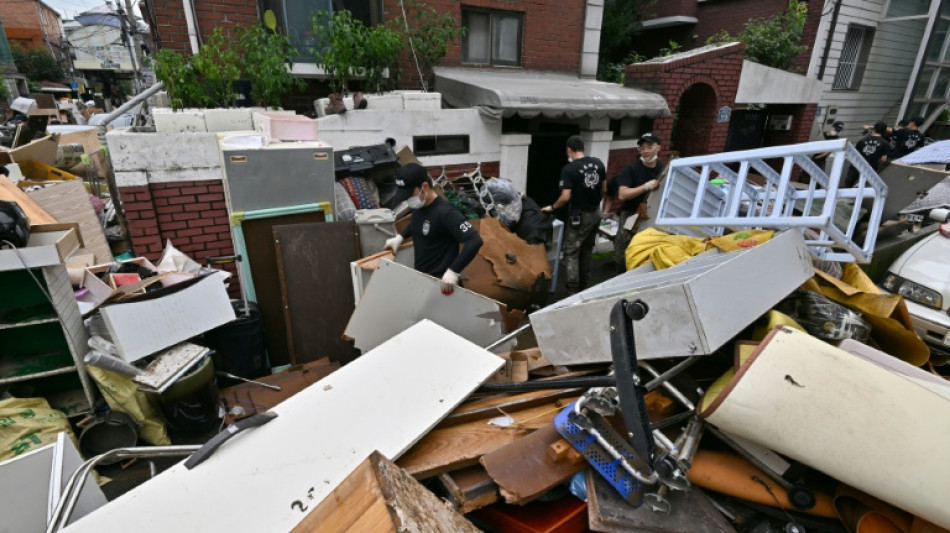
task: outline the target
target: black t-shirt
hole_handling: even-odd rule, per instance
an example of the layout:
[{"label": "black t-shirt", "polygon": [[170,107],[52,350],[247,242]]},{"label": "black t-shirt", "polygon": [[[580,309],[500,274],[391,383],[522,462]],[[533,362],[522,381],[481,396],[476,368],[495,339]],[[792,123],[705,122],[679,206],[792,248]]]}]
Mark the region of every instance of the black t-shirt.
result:
[{"label": "black t-shirt", "polygon": [[[662,162],[657,161],[655,167],[651,168],[643,164],[642,160],[638,160],[633,163],[628,164],[622,169],[621,174],[612,179],[608,186],[608,190],[611,195],[618,195],[620,186],[632,188],[641,186],[648,182],[657,178],[663,170],[664,166]],[[626,201],[621,204],[621,211],[636,211],[641,203],[646,200],[647,193],[645,192],[638,196]]]},{"label": "black t-shirt", "polygon": [[905,128],[896,132],[893,153],[894,159],[901,157],[919,149],[924,145],[925,137],[919,130],[910,130]]},{"label": "black t-shirt", "polygon": [[566,165],[562,169],[559,186],[561,190],[571,189],[570,211],[592,211],[599,208],[602,198],[602,186],[606,173],[605,167],[601,160],[593,157],[585,156]]},{"label": "black t-shirt", "polygon": [[[447,269],[451,268],[455,273],[460,273],[475,256],[482,243],[479,234],[465,218],[461,212],[441,197],[437,197],[430,205],[412,211],[410,223],[402,233],[404,237],[412,236],[415,256],[414,269],[432,276],[441,278]],[[460,255],[459,243],[465,245]]]},{"label": "black t-shirt", "polygon": [[881,158],[888,152],[889,145],[883,137],[877,136],[869,135],[860,140],[855,146],[858,151],[872,167],[875,171],[878,169]]}]

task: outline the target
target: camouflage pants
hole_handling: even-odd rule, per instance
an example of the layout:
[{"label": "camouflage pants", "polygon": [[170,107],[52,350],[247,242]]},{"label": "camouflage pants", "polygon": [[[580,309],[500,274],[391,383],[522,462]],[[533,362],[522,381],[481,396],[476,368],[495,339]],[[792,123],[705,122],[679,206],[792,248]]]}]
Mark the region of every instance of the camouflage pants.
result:
[{"label": "camouflage pants", "polygon": [[625,252],[632,238],[639,229],[640,220],[637,220],[631,230],[623,229],[630,216],[638,215],[638,211],[619,211],[619,221],[618,230],[614,240],[614,257],[617,273],[622,273],[626,271],[626,267]]},{"label": "camouflage pants", "polygon": [[566,226],[566,233],[563,248],[563,258],[567,278],[566,285],[569,292],[577,292],[588,287],[589,283],[592,260],[592,253],[595,242],[596,235],[601,219],[599,211],[590,211],[580,212],[580,225],[572,226],[569,220]]}]

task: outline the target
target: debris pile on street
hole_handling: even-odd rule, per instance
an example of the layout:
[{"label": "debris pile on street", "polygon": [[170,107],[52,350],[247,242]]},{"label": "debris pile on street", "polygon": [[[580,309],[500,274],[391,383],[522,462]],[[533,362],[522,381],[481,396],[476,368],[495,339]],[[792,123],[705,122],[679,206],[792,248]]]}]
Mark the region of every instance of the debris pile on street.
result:
[{"label": "debris pile on street", "polygon": [[[0,483],[14,498],[0,502],[13,531],[166,531],[322,531],[741,532],[948,531],[950,508],[943,502],[950,466],[937,459],[950,442],[950,386],[940,373],[943,361],[918,334],[904,298],[920,303],[920,289],[882,291],[863,270],[893,212],[888,188],[916,177],[916,167],[895,164],[879,177],[844,140],[674,160],[665,175],[656,226],[636,234],[626,250],[626,272],[562,298],[555,298],[562,224],[554,224],[508,183],[472,171],[434,179],[441,195],[473,213],[470,223],[484,241],[454,287],[413,268],[416,246],[399,241],[393,250],[379,251],[410,221],[381,206],[397,168],[415,159],[386,145],[337,152],[347,183],[317,192],[350,201],[352,218],[336,221],[328,204],[234,179],[226,184],[238,255],[202,258],[203,265],[169,241],[156,264],[143,256],[114,260],[107,236],[114,207],[92,162],[81,179],[56,169],[51,153],[71,154],[72,144],[51,136],[20,148],[42,151],[49,168],[6,151],[25,176],[19,187],[1,176],[3,200],[16,203],[26,224],[12,224],[0,255],[0,386]],[[90,474],[95,466],[100,479],[162,457],[186,458],[109,502]],[[827,174],[809,161],[813,153],[833,153],[840,162]],[[813,179],[806,187],[790,181],[793,166]],[[860,172],[856,183],[844,186],[845,161]],[[238,262],[238,277],[213,267],[227,261]],[[329,147],[313,146],[307,156],[328,155]],[[711,182],[713,175],[730,181],[727,189]],[[770,167],[773,158],[784,158],[784,170]]]}]

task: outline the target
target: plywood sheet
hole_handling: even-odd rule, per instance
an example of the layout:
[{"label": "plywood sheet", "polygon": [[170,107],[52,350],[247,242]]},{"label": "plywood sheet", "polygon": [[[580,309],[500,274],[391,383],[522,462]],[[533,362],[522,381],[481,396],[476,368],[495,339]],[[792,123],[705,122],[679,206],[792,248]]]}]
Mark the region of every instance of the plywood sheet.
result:
[{"label": "plywood sheet", "polygon": [[113,261],[113,257],[97,215],[89,200],[88,194],[82,180],[71,180],[30,192],[28,196],[34,200],[37,204],[59,222],[74,222],[79,224],[83,245],[77,253],[93,253],[95,257],[95,264],[109,263]]},{"label": "plywood sheet", "polygon": [[430,320],[481,346],[487,346],[502,337],[505,333],[503,312],[504,306],[498,302],[459,287],[449,296],[442,294],[440,280],[399,264],[382,258],[346,328],[346,336],[355,340],[356,347],[364,351],[372,349],[416,321],[423,319]]},{"label": "plywood sheet", "polygon": [[31,198],[8,179],[4,178],[0,180],[0,200],[16,202],[28,217],[31,225],[44,224],[52,224],[58,222],[55,218],[44,210],[36,201]]},{"label": "plywood sheet", "polygon": [[273,231],[281,293],[285,317],[287,339],[291,363],[298,364],[316,360],[323,357],[345,364],[359,355],[352,342],[342,339],[348,318],[354,309],[354,294],[351,289],[349,263],[359,258],[359,234],[355,223],[350,221],[329,224],[315,223],[274,226]]},{"label": "plywood sheet", "polygon": [[523,504],[533,500],[587,467],[586,461],[568,444],[565,452],[561,457],[553,458],[549,452],[550,447],[563,440],[553,425],[548,425],[529,435],[483,456],[480,461],[490,475],[498,484],[507,503],[514,504]]},{"label": "plywood sheet", "polygon": [[244,220],[241,225],[246,249],[237,253],[243,253],[250,267],[258,305],[261,311],[264,334],[269,360],[273,367],[280,366],[290,363],[289,350],[286,333],[287,329],[282,301],[275,249],[273,239],[273,227],[277,225],[322,222],[326,219],[322,210],[309,213],[305,213]]},{"label": "plywood sheet", "polygon": [[320,504],[374,449],[390,459],[398,457],[495,371],[501,365],[501,359],[427,320],[411,327],[394,338],[274,408],[277,418],[265,426],[247,431],[221,446],[208,460],[189,471],[180,463],[64,530],[72,533],[113,531],[116,524],[134,524],[139,533],[179,531],[291,531],[308,513],[291,504],[296,501],[308,502],[307,510]]}]

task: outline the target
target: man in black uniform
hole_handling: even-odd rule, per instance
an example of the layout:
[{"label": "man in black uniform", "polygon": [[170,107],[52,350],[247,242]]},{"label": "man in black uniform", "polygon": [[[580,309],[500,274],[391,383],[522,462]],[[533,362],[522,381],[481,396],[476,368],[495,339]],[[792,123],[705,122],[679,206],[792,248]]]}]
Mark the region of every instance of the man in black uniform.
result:
[{"label": "man in black uniform", "polygon": [[[889,144],[883,137],[887,130],[886,123],[879,122],[874,125],[871,133],[857,142],[855,146],[857,150],[874,170],[878,171],[881,163],[887,160],[887,155],[889,148]],[[852,187],[857,183],[859,176],[859,172],[852,166],[849,172],[848,178],[846,182],[846,187]]]},{"label": "man in black uniform", "polygon": [[919,131],[919,127],[924,124],[925,118],[917,116],[911,119],[908,123],[906,128],[900,129],[895,133],[895,140],[894,147],[891,153],[891,159],[897,159],[914,151],[924,146],[925,138],[923,134]]},{"label": "man in black uniform", "polygon": [[645,133],[638,141],[639,160],[625,165],[620,174],[608,183],[608,194],[617,197],[622,203],[619,210],[619,226],[614,242],[616,268],[618,273],[626,272],[625,250],[640,224],[639,215],[640,207],[646,200],[650,192],[659,187],[658,178],[665,167],[658,159],[661,142],[660,138],[652,133]]},{"label": "man in black uniform", "polygon": [[432,181],[424,167],[415,163],[409,163],[398,170],[396,179],[397,189],[394,206],[405,200],[412,211],[410,223],[400,234],[386,241],[385,247],[396,253],[404,239],[411,236],[414,242],[414,269],[442,280],[442,293],[453,294],[455,286],[459,284],[459,274],[475,257],[483,242],[479,234],[465,218],[460,211],[436,194],[432,187]]},{"label": "man in black uniform", "polygon": [[597,232],[600,222],[600,205],[606,191],[605,166],[599,158],[585,156],[583,140],[577,135],[569,137],[565,146],[569,162],[562,170],[559,185],[561,193],[558,199],[551,205],[542,208],[542,212],[550,213],[564,205],[569,205],[568,220],[563,251],[563,257],[567,276],[566,285],[569,292],[574,293],[587,287],[589,282],[592,254]]}]

